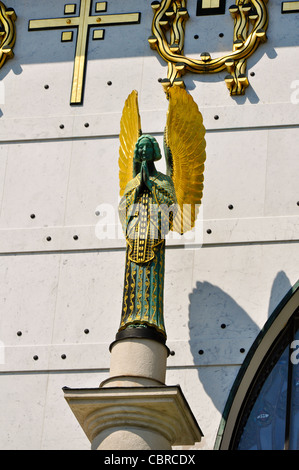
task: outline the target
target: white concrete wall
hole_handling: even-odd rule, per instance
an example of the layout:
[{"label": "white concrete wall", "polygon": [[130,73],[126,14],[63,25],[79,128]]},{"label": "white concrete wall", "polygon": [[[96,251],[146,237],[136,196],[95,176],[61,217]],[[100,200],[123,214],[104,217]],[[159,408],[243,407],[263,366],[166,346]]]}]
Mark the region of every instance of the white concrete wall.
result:
[{"label": "white concrete wall", "polygon": [[[15,57],[0,70],[0,83],[4,92],[0,121],[0,413],[3,424],[0,428],[0,448],[5,449],[88,449],[90,445],[63,397],[62,387],[96,387],[108,376],[109,360],[108,346],[114,339],[120,318],[122,295],[125,248],[114,227],[115,239],[99,240],[96,228],[103,215],[95,215],[101,204],[111,205],[116,211],[118,199],[118,145],[119,122],[124,101],[133,88],[138,90],[143,131],[153,133],[161,144],[167,106],[167,101],[158,79],[166,77],[167,66],[149,47],[147,39],[151,32],[152,11],[148,0],[108,0],[108,13],[141,12],[141,24],[106,27],[104,41],[89,41],[89,47],[84,104],[76,108],[69,105],[75,43],[60,43],[61,31],[28,32],[28,20],[63,16],[63,2],[56,0],[35,2],[28,0],[11,0],[6,4],[17,12],[17,41],[14,49]],[[281,1],[271,0],[268,5],[270,16],[268,39],[248,61],[250,85],[243,97],[230,97],[224,82],[225,72],[214,75],[185,75],[185,84],[201,110],[207,130],[207,156],[202,221],[198,226],[204,246],[184,246],[184,240],[169,242],[166,256],[165,317],[169,348],[176,353],[168,359],[167,385],[180,384],[205,436],[199,448],[209,449],[213,447],[222,412],[233,382],[249,348],[271,313],[288,290],[298,279],[298,230],[299,226],[298,161],[299,52],[297,28],[298,14],[281,15]],[[195,17],[195,0],[188,0],[190,18],[186,27],[185,54],[196,57],[205,49],[218,56],[231,49],[232,21],[229,14],[202,18]]]}]

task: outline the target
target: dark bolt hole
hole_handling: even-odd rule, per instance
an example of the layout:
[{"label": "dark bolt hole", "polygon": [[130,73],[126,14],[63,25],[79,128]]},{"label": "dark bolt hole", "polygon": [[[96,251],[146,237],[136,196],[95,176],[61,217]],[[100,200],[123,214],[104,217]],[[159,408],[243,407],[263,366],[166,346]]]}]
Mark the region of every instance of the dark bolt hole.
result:
[{"label": "dark bolt hole", "polygon": [[226,324],[222,323],[224,324],[221,324],[221,328],[224,329],[226,328]]},{"label": "dark bolt hole", "polygon": [[30,217],[32,219],[36,218],[35,217],[35,214],[31,214]]},{"label": "dark bolt hole", "polygon": [[34,355],[33,358],[35,361],[38,360],[38,356],[36,355]]},{"label": "dark bolt hole", "polygon": [[244,353],[245,351],[244,347],[243,349],[242,347],[240,350],[241,353]]},{"label": "dark bolt hole", "polygon": [[87,334],[89,334],[89,329],[84,329],[84,333]]},{"label": "dark bolt hole", "polygon": [[62,359],[66,359],[66,355],[64,354],[62,354],[61,357]]},{"label": "dark bolt hole", "polygon": [[22,336],[22,332],[20,331],[18,331],[17,334],[18,336]]},{"label": "dark bolt hole", "polygon": [[199,350],[198,353],[199,355],[203,355],[204,353],[204,351],[203,350]]}]

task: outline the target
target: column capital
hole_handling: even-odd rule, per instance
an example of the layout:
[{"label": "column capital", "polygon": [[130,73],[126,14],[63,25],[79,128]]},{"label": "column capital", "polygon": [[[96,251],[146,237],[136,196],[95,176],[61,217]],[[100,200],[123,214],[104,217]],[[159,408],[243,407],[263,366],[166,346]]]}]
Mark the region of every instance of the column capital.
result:
[{"label": "column capital", "polygon": [[[193,445],[201,440],[202,433],[179,386],[164,386],[160,387],[127,387],[84,389],[77,389],[63,388],[64,396],[74,414],[94,448],[101,450],[127,450],[131,448],[163,450],[171,449],[173,445]],[[139,447],[134,447],[136,442]]]}]

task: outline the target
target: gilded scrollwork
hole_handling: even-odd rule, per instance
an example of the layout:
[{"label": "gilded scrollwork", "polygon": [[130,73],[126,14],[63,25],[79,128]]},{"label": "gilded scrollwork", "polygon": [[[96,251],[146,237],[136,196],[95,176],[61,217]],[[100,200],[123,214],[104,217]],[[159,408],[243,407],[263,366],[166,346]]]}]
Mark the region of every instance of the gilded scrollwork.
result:
[{"label": "gilded scrollwork", "polygon": [[15,42],[16,38],[16,34],[15,23],[17,17],[15,12],[13,8],[8,8],[0,1],[0,22],[1,26],[0,37],[0,69],[6,61],[14,56],[13,49]]},{"label": "gilded scrollwork", "polygon": [[[233,43],[232,52],[220,57],[212,58],[208,52],[203,52],[198,60],[184,55],[184,46],[185,24],[189,16],[187,9],[187,0],[164,0],[151,2],[154,14],[152,25],[152,34],[148,40],[151,48],[156,50],[159,54],[168,64],[168,77],[161,82],[166,92],[174,84],[184,86],[182,77],[187,71],[193,73],[215,73],[225,70],[229,73],[224,78],[231,95],[243,95],[249,83],[246,74],[246,61],[254,52],[261,42],[266,41],[266,32],[268,24],[268,13],[266,4],[267,0],[236,0],[236,4],[232,5],[229,9],[234,21]],[[170,28],[170,44],[167,38],[166,33]]]}]

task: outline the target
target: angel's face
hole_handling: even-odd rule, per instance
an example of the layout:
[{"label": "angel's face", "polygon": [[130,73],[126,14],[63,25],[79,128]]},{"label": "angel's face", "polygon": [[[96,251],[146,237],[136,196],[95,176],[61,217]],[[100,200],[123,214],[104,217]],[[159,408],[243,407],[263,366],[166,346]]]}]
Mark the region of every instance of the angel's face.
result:
[{"label": "angel's face", "polygon": [[139,142],[138,149],[138,156],[140,161],[153,161],[154,157],[154,149],[152,143],[149,139],[143,139],[143,140]]}]

